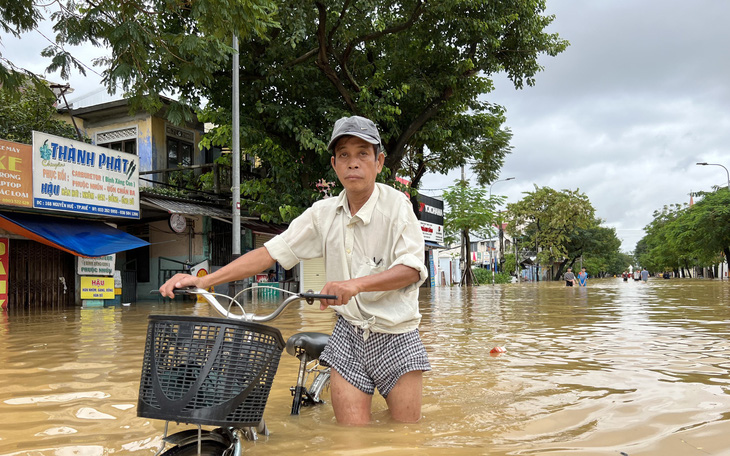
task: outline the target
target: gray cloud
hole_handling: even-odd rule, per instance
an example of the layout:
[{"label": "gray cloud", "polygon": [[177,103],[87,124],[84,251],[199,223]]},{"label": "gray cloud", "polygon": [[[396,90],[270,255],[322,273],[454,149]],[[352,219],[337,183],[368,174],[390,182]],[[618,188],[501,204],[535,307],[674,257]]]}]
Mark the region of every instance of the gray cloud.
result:
[{"label": "gray cloud", "polygon": [[[495,76],[495,91],[486,98],[507,108],[507,125],[513,132],[513,152],[506,160],[501,175],[518,179],[493,185],[493,193],[509,196],[508,202],[517,201],[536,184],[557,189],[578,188],[588,196],[606,225],[616,227],[624,251],[632,251],[655,212],[666,204],[689,202],[689,192],[727,184],[722,168],[695,166],[698,161],[716,162],[730,168],[730,87],[727,79],[730,74],[730,61],[728,57],[730,2],[707,0],[685,2],[677,0],[655,1],[605,0],[592,1],[548,0],[548,12],[557,16],[550,29],[572,42],[568,50],[554,58],[541,58],[545,70],[538,75],[535,86],[516,91],[504,77]],[[460,175],[455,171],[448,176],[429,176],[424,187],[439,188],[450,185]]]}]

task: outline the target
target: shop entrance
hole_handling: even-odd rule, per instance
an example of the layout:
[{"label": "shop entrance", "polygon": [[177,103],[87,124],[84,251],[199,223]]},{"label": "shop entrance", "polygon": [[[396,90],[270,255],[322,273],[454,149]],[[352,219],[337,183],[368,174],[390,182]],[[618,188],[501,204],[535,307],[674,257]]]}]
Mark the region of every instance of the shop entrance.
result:
[{"label": "shop entrance", "polygon": [[75,256],[60,250],[34,241],[11,239],[9,251],[10,256],[9,267],[8,309],[25,309],[32,310],[61,308],[74,305],[75,301]]}]

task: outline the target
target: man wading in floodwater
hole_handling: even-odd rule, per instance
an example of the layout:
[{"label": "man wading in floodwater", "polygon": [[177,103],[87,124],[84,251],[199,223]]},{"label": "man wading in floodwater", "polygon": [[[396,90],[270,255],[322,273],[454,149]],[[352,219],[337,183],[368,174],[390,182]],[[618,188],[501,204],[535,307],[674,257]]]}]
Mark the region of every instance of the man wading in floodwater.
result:
[{"label": "man wading in floodwater", "polygon": [[331,387],[333,408],[338,422],[351,425],[367,424],[370,420],[372,397],[376,388],[385,398],[393,419],[405,422],[417,422],[421,415],[422,373],[431,369],[418,333],[421,316],[418,309],[418,288],[428,276],[423,260],[423,239],[420,226],[405,195],[388,186],[374,182],[385,160],[379,133],[374,123],[365,117],[340,118],[335,124],[328,149],[332,153],[331,164],[344,189],[338,197],[319,201],[292,222],[285,232],[213,273],[200,278],[178,273],[159,288],[162,295],[173,297],[172,289],[188,286],[204,288],[249,277],[269,268],[277,261],[288,270],[302,260],[323,257],[325,261],[327,282],[320,293],[338,296],[337,300],[321,300],[320,309],[332,306],[339,315],[332,336],[320,359],[332,367]]}]

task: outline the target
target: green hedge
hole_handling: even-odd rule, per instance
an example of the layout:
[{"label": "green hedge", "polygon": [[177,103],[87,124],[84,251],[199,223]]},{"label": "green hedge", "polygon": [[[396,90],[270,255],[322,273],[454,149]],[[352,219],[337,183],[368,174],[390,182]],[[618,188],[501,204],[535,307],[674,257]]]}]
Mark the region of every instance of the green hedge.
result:
[{"label": "green hedge", "polygon": [[[486,284],[492,284],[492,271],[482,268],[471,268],[477,281],[479,285]],[[499,272],[494,275],[494,283],[512,283],[512,277],[509,273],[505,272]]]}]

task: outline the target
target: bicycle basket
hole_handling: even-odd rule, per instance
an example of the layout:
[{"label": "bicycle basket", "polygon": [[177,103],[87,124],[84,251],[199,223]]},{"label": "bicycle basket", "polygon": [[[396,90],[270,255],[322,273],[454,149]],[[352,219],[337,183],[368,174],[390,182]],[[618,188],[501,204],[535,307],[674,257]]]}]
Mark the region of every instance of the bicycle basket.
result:
[{"label": "bicycle basket", "polygon": [[137,410],[138,416],[179,422],[220,426],[256,426],[261,420],[284,345],[281,334],[277,329],[256,323],[217,318],[151,315],[149,319]]}]

